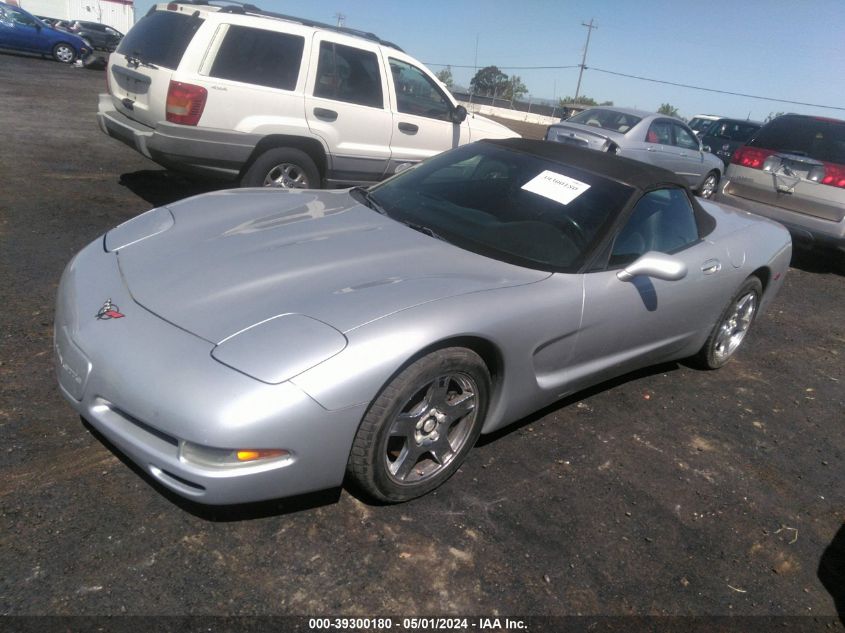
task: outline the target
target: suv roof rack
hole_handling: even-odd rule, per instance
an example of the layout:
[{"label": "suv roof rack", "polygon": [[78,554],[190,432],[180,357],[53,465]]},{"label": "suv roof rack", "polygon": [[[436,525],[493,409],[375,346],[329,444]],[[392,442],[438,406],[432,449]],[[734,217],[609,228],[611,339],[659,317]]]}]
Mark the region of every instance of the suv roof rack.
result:
[{"label": "suv roof rack", "polygon": [[375,42],[395,49],[403,53],[404,51],[394,43],[380,38],[374,33],[346,27],[336,26],[312,20],[264,10],[250,3],[237,0],[176,0],[171,4],[206,5],[210,6],[221,4],[219,12],[245,15],[250,14],[274,18],[297,23],[306,26],[345,34]]}]

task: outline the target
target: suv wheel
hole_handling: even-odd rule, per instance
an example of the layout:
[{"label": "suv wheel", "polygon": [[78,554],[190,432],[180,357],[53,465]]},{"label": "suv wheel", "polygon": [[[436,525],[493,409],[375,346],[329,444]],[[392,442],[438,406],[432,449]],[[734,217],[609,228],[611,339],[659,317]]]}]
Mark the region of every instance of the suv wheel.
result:
[{"label": "suv wheel", "polygon": [[293,189],[320,188],[320,177],[318,169],[312,159],[303,151],[292,148],[273,148],[260,155],[253,163],[241,179],[241,187],[273,187]]}]

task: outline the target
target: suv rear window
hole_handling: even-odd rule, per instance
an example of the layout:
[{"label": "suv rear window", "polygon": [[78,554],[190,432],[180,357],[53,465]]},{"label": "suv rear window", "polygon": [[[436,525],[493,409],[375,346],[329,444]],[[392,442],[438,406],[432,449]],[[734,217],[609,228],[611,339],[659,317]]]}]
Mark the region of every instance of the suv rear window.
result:
[{"label": "suv rear window", "polygon": [[845,164],[845,122],[818,118],[786,115],[772,121],[763,127],[747,145],[812,158],[823,162]]},{"label": "suv rear window", "polygon": [[142,18],[123,39],[116,53],[133,56],[145,62],[171,69],[177,68],[185,51],[193,36],[203,21],[201,18],[186,14],[169,11],[156,11]]},{"label": "suv rear window", "polygon": [[287,90],[294,90],[298,79],[304,45],[304,37],[235,25],[229,25],[224,39],[217,54],[209,76]]}]

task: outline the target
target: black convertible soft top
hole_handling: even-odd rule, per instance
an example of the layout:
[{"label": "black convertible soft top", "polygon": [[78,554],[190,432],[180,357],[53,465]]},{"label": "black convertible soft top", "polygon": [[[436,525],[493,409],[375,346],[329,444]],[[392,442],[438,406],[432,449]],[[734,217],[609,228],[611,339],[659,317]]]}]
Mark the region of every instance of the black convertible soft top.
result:
[{"label": "black convertible soft top", "polygon": [[670,184],[688,189],[686,181],[671,171],[627,158],[593,150],[555,142],[514,138],[491,140],[480,141],[494,144],[506,148],[534,155],[540,158],[564,164],[570,164],[594,173],[642,190],[652,189],[656,186]]}]

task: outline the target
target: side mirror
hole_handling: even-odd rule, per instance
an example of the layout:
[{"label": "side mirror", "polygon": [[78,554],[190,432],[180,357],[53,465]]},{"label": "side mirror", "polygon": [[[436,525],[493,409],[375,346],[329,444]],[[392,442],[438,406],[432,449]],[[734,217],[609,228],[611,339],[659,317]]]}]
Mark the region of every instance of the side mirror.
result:
[{"label": "side mirror", "polygon": [[622,281],[627,282],[638,276],[646,276],[669,281],[682,280],[687,274],[687,268],[685,264],[675,257],[654,251],[649,251],[641,256],[625,268],[617,273],[617,278]]},{"label": "side mirror", "polygon": [[706,152],[712,152],[711,146],[707,145],[702,145],[701,150],[701,151]]},{"label": "side mirror", "polygon": [[450,117],[453,123],[462,123],[466,118],[468,113],[466,109],[463,105],[458,105],[450,112]]}]

